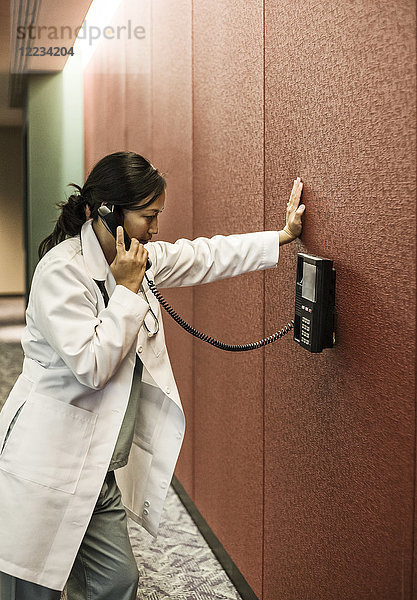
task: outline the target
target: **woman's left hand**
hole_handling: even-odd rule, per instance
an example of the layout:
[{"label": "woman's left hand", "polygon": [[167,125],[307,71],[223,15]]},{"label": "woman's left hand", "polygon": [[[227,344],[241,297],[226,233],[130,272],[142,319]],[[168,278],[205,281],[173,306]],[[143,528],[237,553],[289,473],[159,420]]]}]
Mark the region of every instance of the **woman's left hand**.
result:
[{"label": "woman's left hand", "polygon": [[283,230],[288,234],[292,235],[294,239],[300,235],[302,230],[302,216],[305,210],[305,205],[303,204],[299,205],[300,199],[302,192],[303,184],[299,176],[294,182],[290,198],[287,204],[286,217],[286,225]]}]

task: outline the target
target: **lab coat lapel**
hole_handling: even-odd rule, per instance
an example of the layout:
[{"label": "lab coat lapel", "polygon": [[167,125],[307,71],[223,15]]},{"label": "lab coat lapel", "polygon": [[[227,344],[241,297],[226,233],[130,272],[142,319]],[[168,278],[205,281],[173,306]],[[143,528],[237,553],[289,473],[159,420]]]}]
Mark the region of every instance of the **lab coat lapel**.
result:
[{"label": "lab coat lapel", "polygon": [[96,236],[92,226],[93,221],[90,219],[83,224],[80,235],[81,243],[81,251],[83,255],[86,270],[97,285],[99,292],[97,293],[98,305],[98,311],[102,310],[107,304],[99,282],[103,283],[108,296],[111,296],[116,286],[116,282],[105,257],[100,244]]},{"label": "lab coat lapel", "polygon": [[[165,348],[162,317],[159,303],[150,290],[144,277],[143,286],[146,293],[146,297],[158,319],[160,330],[157,335],[149,338],[143,325],[139,331],[136,349],[144,366],[151,378],[172,401],[182,410],[182,405],[170,366],[167,370],[168,355],[161,363],[160,355]],[[116,282],[105,257],[99,242],[92,227],[92,219],[82,225],[81,234],[81,246],[86,269],[92,279],[103,282],[110,298],[116,286]],[[96,282],[96,292],[99,312],[105,308],[105,303],[99,286]],[[150,280],[155,279],[151,269],[146,272]]]}]

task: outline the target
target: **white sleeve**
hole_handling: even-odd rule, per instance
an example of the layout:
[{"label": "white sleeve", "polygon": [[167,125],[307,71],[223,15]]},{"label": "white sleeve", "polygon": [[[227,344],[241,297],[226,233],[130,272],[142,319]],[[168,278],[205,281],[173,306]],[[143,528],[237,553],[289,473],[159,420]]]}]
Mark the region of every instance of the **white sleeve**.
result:
[{"label": "white sleeve", "polygon": [[94,389],[101,389],[114,374],[136,339],[148,308],[147,302],[138,295],[122,285],[117,285],[106,308],[97,313],[97,300],[94,292],[92,280],[73,262],[62,259],[54,259],[38,265],[33,281],[31,295],[35,324],[47,342],[63,360],[82,384]]},{"label": "white sleeve", "polygon": [[180,239],[173,243],[159,241],[151,242],[146,245],[151,260],[155,284],[161,287],[183,287],[212,282],[218,280],[235,276],[252,271],[268,269],[276,266],[279,258],[279,231],[265,231],[244,234],[218,235],[211,238],[201,237],[192,240]]}]

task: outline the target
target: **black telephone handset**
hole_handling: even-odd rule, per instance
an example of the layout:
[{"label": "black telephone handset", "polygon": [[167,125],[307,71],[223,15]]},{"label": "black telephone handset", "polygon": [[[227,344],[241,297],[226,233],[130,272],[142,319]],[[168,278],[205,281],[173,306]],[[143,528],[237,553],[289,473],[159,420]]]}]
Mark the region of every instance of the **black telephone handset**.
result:
[{"label": "black telephone handset", "polygon": [[[195,329],[179,316],[163,297],[152,280],[151,281],[145,271],[145,278],[149,288],[161,305],[172,318],[185,330],[197,338],[225,351],[233,351],[235,352],[253,350],[262,347],[275,341],[281,338],[291,330],[294,326],[293,320],[278,331],[266,338],[252,343],[241,345],[233,345],[222,342],[211,337]],[[102,221],[111,234],[116,238],[118,222],[115,213],[109,209],[107,205],[103,205],[98,209],[98,213]],[[126,249],[129,249],[131,240],[124,229],[124,239]],[[146,267],[146,271],[152,266],[149,258]]]},{"label": "black telephone handset", "polygon": [[[111,234],[116,238],[117,228],[120,224],[117,220],[115,213],[110,210],[107,206],[104,205],[98,208],[98,213],[103,223]],[[126,250],[129,250],[131,243],[131,239],[123,227],[124,237],[124,241]],[[152,265],[151,261],[148,258],[145,270],[148,270]]]}]

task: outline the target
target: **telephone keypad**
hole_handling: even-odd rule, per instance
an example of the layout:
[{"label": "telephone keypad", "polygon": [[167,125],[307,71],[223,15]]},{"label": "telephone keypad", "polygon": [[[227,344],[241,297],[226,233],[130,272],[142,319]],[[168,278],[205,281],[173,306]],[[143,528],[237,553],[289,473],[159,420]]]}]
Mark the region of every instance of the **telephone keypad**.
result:
[{"label": "telephone keypad", "polygon": [[[301,318],[301,341],[306,344],[310,344],[310,335],[311,319],[303,316]],[[306,311],[309,308],[305,307],[304,307]]]}]

